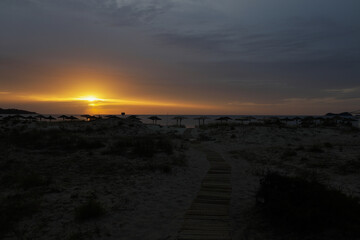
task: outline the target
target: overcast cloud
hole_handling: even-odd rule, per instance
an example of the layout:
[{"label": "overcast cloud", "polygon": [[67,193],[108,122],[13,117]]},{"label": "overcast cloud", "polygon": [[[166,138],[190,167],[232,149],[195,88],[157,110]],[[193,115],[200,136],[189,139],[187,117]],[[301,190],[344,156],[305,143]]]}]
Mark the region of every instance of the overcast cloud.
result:
[{"label": "overcast cloud", "polygon": [[[33,82],[37,87],[52,70],[77,65],[92,69],[96,66],[102,65],[102,72],[130,76],[137,89],[145,85],[147,89],[138,90],[145,95],[160,95],[174,99],[185,98],[196,101],[210,101],[222,104],[243,102],[280,104],[292,99],[335,99],[348,101],[334,109],[328,106],[328,110],[355,110],[360,107],[359,96],[360,90],[360,0],[300,0],[296,1],[282,0],[150,0],[0,0],[0,92],[14,92],[23,90],[20,86],[29,87]],[[117,90],[116,76],[111,82]],[[49,85],[54,81],[49,77]],[[327,107],[323,102],[323,112]]]}]

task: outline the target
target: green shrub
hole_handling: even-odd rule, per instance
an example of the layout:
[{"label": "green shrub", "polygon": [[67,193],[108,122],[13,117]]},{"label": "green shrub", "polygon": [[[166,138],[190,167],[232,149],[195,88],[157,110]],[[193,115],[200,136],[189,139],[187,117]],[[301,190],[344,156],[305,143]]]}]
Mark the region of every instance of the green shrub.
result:
[{"label": "green shrub", "polygon": [[124,155],[126,154],[128,150],[132,145],[131,139],[126,137],[122,137],[115,140],[110,144],[106,152],[106,153],[111,154],[115,154]]},{"label": "green shrub", "polygon": [[311,146],[308,150],[310,152],[318,153],[322,153],[324,152],[320,145],[315,144]]},{"label": "green shrub", "polygon": [[326,186],[315,181],[310,181],[297,177],[293,177],[283,176],[277,173],[268,173],[261,181],[260,189],[257,194],[258,206],[267,221],[275,230],[285,231],[294,231],[300,234],[320,234],[327,231],[335,233],[339,236],[356,237],[360,237],[360,207],[359,200],[354,197],[346,195],[340,191]]},{"label": "green shrub", "polygon": [[172,164],[176,166],[181,166],[183,167],[188,166],[188,159],[187,159],[185,154],[180,154],[176,156],[173,156],[172,159]]},{"label": "green shrub", "polygon": [[172,141],[168,138],[163,136],[158,136],[146,135],[148,136],[127,137],[118,139],[111,144],[110,145],[105,153],[112,154],[119,154],[123,155],[130,154],[134,156],[146,157],[149,158],[153,157],[156,153],[163,152],[169,155],[173,153],[174,149]]},{"label": "green shrub", "polygon": [[134,140],[133,153],[141,157],[153,157],[156,151],[156,142],[152,139],[148,137],[144,137],[142,138],[138,138]]},{"label": "green shrub", "polygon": [[97,139],[92,139],[82,138],[78,137],[76,140],[75,144],[75,148],[82,149],[89,149],[87,150],[101,148],[105,146],[105,145],[101,140]]},{"label": "green shrub", "polygon": [[28,171],[25,169],[21,169],[16,171],[12,171],[3,175],[0,181],[0,184],[4,187],[9,187],[13,188],[15,186],[20,188],[24,190],[28,190],[36,187],[47,186],[51,182],[50,178],[31,171],[26,172]]},{"label": "green shrub", "polygon": [[3,235],[14,229],[18,222],[27,217],[29,217],[36,213],[39,209],[40,203],[40,199],[36,195],[32,194],[17,194],[8,196],[1,200],[0,205],[0,240]]},{"label": "green shrub", "polygon": [[286,152],[285,150],[281,156],[281,159],[286,160],[292,157],[297,155],[297,152],[291,149],[287,149]]},{"label": "green shrub", "polygon": [[305,150],[305,149],[303,145],[299,145],[301,146],[298,146],[295,150],[301,151]]},{"label": "green shrub", "polygon": [[159,165],[158,168],[158,169],[164,173],[169,174],[173,171],[172,170],[171,166],[164,164],[163,165]]},{"label": "green shrub", "polygon": [[360,158],[356,159],[352,159],[347,161],[343,163],[337,167],[337,171],[342,174],[355,174],[360,172]]},{"label": "green shrub", "polygon": [[20,187],[26,190],[29,189],[42,186],[48,185],[50,181],[49,179],[45,177],[33,172],[28,172],[30,173],[24,173],[24,175],[20,176],[19,177],[19,183]]},{"label": "green shrub", "polygon": [[170,139],[165,137],[160,137],[157,141],[157,146],[158,150],[166,153],[167,154],[172,154],[173,152],[173,145]]},{"label": "green shrub", "polygon": [[93,219],[97,219],[101,217],[105,214],[105,210],[101,203],[95,200],[91,199],[79,206],[75,209],[75,220],[81,222]]},{"label": "green shrub", "polygon": [[331,143],[327,142],[325,142],[324,145],[326,148],[333,148],[333,145]]}]

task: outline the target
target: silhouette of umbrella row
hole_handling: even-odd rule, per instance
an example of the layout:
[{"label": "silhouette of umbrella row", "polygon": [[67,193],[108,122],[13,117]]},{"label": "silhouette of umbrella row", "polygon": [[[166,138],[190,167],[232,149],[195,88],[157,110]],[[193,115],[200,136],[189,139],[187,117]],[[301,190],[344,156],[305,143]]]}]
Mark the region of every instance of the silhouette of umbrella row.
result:
[{"label": "silhouette of umbrella row", "polygon": [[162,119],[156,116],[152,116],[147,119],[149,119],[153,121],[153,124],[156,124],[158,120],[160,120]]},{"label": "silhouette of umbrella row", "polygon": [[[32,116],[12,115],[14,116],[8,116],[2,119],[7,120],[14,119],[18,120],[22,119],[25,120],[29,120],[33,121],[37,120],[41,121],[44,120],[42,119],[51,121],[56,120],[56,118],[50,115],[48,116],[40,115]],[[63,120],[78,120],[78,118],[73,116],[60,115],[62,116],[57,117]]]},{"label": "silhouette of umbrella row", "polygon": [[[177,126],[181,126],[182,120],[187,119],[187,117],[181,116],[176,116],[171,119],[176,120],[176,124]],[[152,116],[147,119],[149,119],[153,121],[153,124],[157,124],[157,121],[163,120],[157,116]],[[204,125],[205,124],[205,120],[210,118],[205,116],[201,116],[201,117],[194,118],[194,119],[199,121],[199,126],[200,124],[201,119]]]},{"label": "silhouette of umbrella row", "polygon": [[[46,119],[50,121],[55,120],[57,119],[55,118],[54,117],[50,115],[47,117],[46,117],[42,115],[37,115],[35,118],[39,119],[41,121],[42,119]],[[61,118],[64,122],[64,120],[75,120],[79,119],[73,116],[70,116],[62,115],[57,118]]]},{"label": "silhouette of umbrella row", "polygon": [[[278,117],[274,116],[270,117],[257,118],[250,116],[239,117],[233,120],[240,121],[243,125],[245,121],[250,122],[253,120],[261,121],[265,123],[281,123],[289,124],[287,123],[295,121],[296,125],[303,124],[318,125],[316,124],[327,123],[332,122],[336,124],[341,123],[349,123],[354,122],[359,120],[351,117],[345,117],[336,115],[334,116],[324,116],[320,117],[310,116],[298,117],[300,116],[292,117]],[[16,114],[18,115],[5,116],[7,117],[0,116],[1,120],[5,121],[13,119],[18,120],[34,121],[38,120],[40,121],[45,120],[52,121],[57,119],[50,115],[48,116],[41,115],[33,116],[24,116]],[[188,118],[184,116],[176,116],[171,119],[176,120],[176,126],[181,126],[183,120]],[[80,116],[85,118],[89,121],[97,120],[103,118],[100,116],[94,116],[85,114]],[[205,116],[200,116],[193,119],[198,121],[199,127],[201,124],[205,125],[205,120],[210,119],[209,117]],[[68,120],[73,121],[79,118],[72,116],[62,115],[56,118],[62,119],[63,121]],[[215,120],[221,123],[226,122],[233,119],[227,116],[223,116],[216,119]],[[148,118],[153,121],[153,124],[155,124],[162,119],[155,115]],[[113,115],[103,116],[109,119],[120,119],[120,117]],[[133,115],[126,118],[132,120],[141,121],[137,116]]]},{"label": "silhouette of umbrella row", "polygon": [[194,119],[199,121],[199,127],[201,125],[200,122],[201,120],[202,122],[202,124],[205,125],[205,120],[210,118],[205,116],[201,116],[199,117],[194,118]]}]

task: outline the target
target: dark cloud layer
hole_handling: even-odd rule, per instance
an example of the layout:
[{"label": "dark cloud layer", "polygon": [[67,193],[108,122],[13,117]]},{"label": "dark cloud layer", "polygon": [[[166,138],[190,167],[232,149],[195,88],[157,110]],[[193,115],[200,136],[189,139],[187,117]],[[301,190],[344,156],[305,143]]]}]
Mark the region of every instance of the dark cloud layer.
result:
[{"label": "dark cloud layer", "polygon": [[[276,0],[272,1],[263,0],[243,1],[232,0],[220,1],[188,0],[1,0],[0,5],[0,27],[1,31],[0,46],[0,91],[21,89],[20,85],[29,86],[32,81],[38,82],[45,81],[47,74],[52,75],[61,68],[74,68],[80,65],[92,70],[96,66],[116,78],[127,79],[144,95],[149,97],[153,95],[180,100],[185,96],[189,100],[219,104],[243,102],[278,104],[293,99],[353,99],[351,104],[360,105],[358,101],[360,70],[360,2],[356,0],[339,1],[335,0],[299,1]],[[120,89],[120,79],[118,86],[116,80],[112,80],[113,89]],[[345,102],[344,108],[360,108]],[[46,80],[48,85],[55,84],[56,80]],[[323,103],[324,111],[332,106]]]}]

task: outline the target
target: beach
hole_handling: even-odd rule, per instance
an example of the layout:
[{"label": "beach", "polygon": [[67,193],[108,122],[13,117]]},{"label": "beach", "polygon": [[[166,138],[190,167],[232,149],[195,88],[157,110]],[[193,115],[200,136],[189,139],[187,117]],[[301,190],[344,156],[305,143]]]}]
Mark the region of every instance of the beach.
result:
[{"label": "beach", "polygon": [[[320,182],[355,197],[360,197],[360,138],[359,129],[347,125],[334,127],[312,126],[306,127],[282,124],[242,124],[238,122],[205,125],[188,131],[181,127],[169,127],[142,123],[138,120],[114,118],[91,121],[59,121],[55,122],[23,121],[4,121],[0,122],[1,144],[1,197],[2,224],[1,235],[4,239],[176,239],[184,221],[184,216],[200,190],[203,179],[210,167],[206,152],[210,150],[217,153],[231,168],[231,198],[229,205],[230,232],[232,239],[282,239],[264,226],[263,220],[255,211],[257,204],[257,193],[260,187],[260,181],[268,171],[272,171],[291,176],[299,176],[305,179],[315,178]],[[297,239],[295,234],[286,236],[290,239]]]}]

